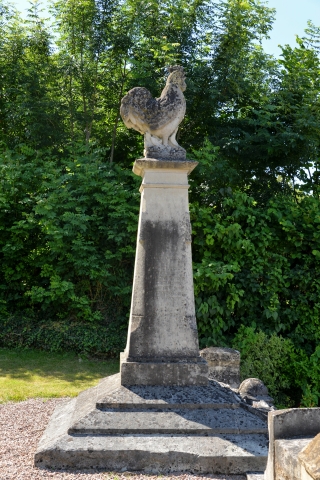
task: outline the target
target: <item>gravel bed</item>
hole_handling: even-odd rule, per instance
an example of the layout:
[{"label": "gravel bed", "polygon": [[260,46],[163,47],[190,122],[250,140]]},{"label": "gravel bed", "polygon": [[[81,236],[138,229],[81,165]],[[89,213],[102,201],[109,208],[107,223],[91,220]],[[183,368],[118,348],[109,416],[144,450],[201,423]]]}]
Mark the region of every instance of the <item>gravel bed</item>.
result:
[{"label": "gravel bed", "polygon": [[23,402],[17,403],[11,402],[0,406],[0,480],[38,480],[42,479],[71,480],[154,480],[161,477],[161,480],[169,479],[180,480],[201,480],[205,479],[218,480],[245,480],[245,476],[205,475],[181,474],[159,475],[148,475],[136,473],[120,473],[91,471],[51,471],[38,469],[33,466],[33,456],[40,438],[56,405],[68,399],[52,399],[48,400],[36,399],[31,399]]}]

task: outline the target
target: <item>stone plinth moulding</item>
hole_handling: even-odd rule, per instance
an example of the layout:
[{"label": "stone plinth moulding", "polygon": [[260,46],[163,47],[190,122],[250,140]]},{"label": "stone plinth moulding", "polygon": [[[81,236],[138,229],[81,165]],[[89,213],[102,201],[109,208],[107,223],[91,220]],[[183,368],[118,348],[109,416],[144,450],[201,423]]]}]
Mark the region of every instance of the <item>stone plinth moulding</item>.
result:
[{"label": "stone plinth moulding", "polygon": [[196,166],[198,162],[188,161],[166,161],[147,158],[134,161],[133,172],[142,177],[141,198],[132,299],[126,350],[121,355],[121,384],[129,385],[206,385],[208,381],[208,366],[199,353],[198,335],[195,314],[191,246],[191,230],[188,197],[188,175]]}]

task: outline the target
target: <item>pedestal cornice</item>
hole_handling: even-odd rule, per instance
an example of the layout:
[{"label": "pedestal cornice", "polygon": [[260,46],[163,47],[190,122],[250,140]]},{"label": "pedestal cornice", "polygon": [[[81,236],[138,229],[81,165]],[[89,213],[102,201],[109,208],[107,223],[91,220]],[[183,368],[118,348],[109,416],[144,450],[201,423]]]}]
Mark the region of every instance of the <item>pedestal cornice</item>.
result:
[{"label": "pedestal cornice", "polygon": [[186,171],[188,176],[198,164],[198,162],[189,160],[181,161],[176,161],[162,160],[147,158],[136,159],[133,166],[133,172],[137,175],[143,177],[146,169],[171,170],[169,171],[176,170]]}]

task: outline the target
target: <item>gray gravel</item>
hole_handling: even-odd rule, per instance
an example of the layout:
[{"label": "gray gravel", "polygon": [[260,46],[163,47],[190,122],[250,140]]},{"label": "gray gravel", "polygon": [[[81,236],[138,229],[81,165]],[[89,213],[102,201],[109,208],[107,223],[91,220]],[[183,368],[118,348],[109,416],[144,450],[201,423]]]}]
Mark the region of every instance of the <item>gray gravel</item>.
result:
[{"label": "gray gravel", "polygon": [[36,399],[31,399],[26,401],[18,403],[11,402],[0,406],[0,480],[36,480],[40,479],[73,480],[104,480],[108,479],[119,480],[154,480],[161,477],[161,480],[169,479],[180,480],[201,480],[205,479],[218,480],[246,480],[243,476],[173,474],[166,476],[147,475],[136,473],[128,473],[120,474],[111,472],[83,471],[57,471],[39,470],[33,466],[33,456],[40,438],[56,405],[68,399],[52,399],[48,400]]}]

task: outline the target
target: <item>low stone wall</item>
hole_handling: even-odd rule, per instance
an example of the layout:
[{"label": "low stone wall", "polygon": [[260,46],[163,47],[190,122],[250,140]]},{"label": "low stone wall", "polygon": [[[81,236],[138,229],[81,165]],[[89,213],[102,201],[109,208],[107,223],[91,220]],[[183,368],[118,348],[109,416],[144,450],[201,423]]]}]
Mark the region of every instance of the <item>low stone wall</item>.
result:
[{"label": "low stone wall", "polygon": [[320,480],[320,408],[306,408],[302,409],[291,409],[274,411],[269,413],[268,418],[269,442],[269,451],[267,468],[265,472],[265,480]]}]

